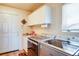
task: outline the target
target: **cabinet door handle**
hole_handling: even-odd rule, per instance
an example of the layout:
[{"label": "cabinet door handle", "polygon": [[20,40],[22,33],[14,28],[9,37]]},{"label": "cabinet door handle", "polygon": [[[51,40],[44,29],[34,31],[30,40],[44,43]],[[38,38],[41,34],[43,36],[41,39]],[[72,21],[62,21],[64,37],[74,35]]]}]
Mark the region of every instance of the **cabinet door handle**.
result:
[{"label": "cabinet door handle", "polygon": [[51,56],[55,56],[53,54],[49,54]]}]

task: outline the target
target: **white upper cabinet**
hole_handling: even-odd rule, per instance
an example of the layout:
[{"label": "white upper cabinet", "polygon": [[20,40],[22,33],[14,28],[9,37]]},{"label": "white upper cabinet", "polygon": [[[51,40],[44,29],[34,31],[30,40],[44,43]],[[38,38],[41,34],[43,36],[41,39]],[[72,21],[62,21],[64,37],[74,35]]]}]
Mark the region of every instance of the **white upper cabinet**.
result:
[{"label": "white upper cabinet", "polygon": [[52,17],[51,12],[52,14],[51,9],[49,6],[45,5],[43,5],[43,6],[39,8],[31,14],[28,16],[28,21],[29,19],[28,23],[30,27],[32,25],[45,24],[50,24],[51,22]]},{"label": "white upper cabinet", "polygon": [[76,32],[78,32],[79,30],[79,4],[77,3],[72,3],[68,4],[65,4],[62,9],[62,27],[63,31]]}]

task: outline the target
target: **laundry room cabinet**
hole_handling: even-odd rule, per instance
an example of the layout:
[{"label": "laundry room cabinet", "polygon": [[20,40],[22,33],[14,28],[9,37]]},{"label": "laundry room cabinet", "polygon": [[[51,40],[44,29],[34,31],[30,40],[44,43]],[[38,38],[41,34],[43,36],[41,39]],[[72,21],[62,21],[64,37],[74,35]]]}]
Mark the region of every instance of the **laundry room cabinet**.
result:
[{"label": "laundry room cabinet", "polygon": [[50,24],[52,19],[52,13],[51,15],[52,12],[50,6],[46,5],[44,5],[42,6],[36,10],[28,16],[28,26],[36,25],[41,24]]},{"label": "laundry room cabinet", "polygon": [[18,30],[17,21],[19,16],[17,16],[17,15],[10,12],[9,13],[5,12],[1,12],[0,10],[0,53],[2,53],[12,51],[20,49],[19,48],[19,35]]}]

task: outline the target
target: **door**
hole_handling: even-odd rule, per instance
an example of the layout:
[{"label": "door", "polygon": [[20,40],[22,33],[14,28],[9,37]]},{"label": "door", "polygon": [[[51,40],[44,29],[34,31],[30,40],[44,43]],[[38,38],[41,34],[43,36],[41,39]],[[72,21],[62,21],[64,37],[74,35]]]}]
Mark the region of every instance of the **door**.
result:
[{"label": "door", "polygon": [[11,51],[19,49],[19,33],[18,29],[19,29],[17,25],[17,23],[19,19],[19,17],[15,14],[3,13],[5,14],[0,14],[0,53]]},{"label": "door", "polygon": [[[9,47],[8,48],[9,43],[9,39],[6,38],[8,37],[3,34],[1,34],[0,37],[0,53],[7,52]],[[4,35],[4,36],[3,37],[3,35]]]}]

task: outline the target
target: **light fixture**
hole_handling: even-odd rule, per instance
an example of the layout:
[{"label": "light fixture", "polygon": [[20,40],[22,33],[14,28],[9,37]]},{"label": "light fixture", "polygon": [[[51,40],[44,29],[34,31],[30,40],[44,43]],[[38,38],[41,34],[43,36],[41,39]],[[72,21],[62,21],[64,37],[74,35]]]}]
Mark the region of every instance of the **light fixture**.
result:
[{"label": "light fixture", "polygon": [[43,28],[45,28],[49,25],[45,24],[42,24],[41,27]]},{"label": "light fixture", "polygon": [[27,22],[24,18],[21,22],[22,24],[26,24]]}]

